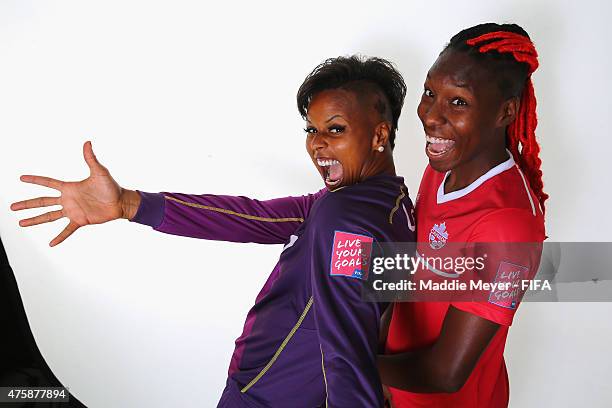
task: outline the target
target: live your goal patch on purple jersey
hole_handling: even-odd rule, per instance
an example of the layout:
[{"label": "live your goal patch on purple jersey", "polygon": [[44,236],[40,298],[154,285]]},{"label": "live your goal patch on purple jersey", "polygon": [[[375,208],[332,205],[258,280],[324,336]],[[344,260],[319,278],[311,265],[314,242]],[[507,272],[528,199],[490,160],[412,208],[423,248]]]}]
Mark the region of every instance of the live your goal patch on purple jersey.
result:
[{"label": "live your goal patch on purple jersey", "polygon": [[367,269],[362,266],[367,265],[371,252],[373,237],[340,231],[335,231],[332,252],[330,271],[330,276],[341,276],[359,279],[367,279]]}]

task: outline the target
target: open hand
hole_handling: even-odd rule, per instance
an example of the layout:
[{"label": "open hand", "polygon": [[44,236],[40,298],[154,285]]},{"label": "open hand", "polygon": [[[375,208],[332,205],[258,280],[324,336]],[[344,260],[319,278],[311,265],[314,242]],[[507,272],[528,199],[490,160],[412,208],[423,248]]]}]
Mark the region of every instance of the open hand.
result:
[{"label": "open hand", "polygon": [[99,224],[123,217],[123,207],[121,202],[123,190],[110,174],[107,168],[100,164],[93,152],[91,142],[87,141],[83,146],[83,156],[90,170],[89,178],[75,182],[66,182],[42,176],[28,175],[21,175],[20,180],[27,183],[37,184],[57,190],[62,194],[58,197],[39,197],[13,203],[10,208],[15,211],[24,209],[39,208],[57,205],[63,206],[58,210],[52,211],[30,218],[20,220],[18,225],[25,227],[54,221],[64,217],[68,218],[70,222],[50,243],[52,247],[62,242],[79,228],[91,224]]}]

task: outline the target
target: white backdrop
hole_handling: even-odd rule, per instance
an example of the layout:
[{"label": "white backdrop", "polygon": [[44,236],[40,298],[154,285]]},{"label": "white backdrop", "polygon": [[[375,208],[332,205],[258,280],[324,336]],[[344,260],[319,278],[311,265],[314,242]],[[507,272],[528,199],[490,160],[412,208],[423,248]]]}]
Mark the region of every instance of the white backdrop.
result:
[{"label": "white backdrop", "polygon": [[[609,3],[592,0],[574,2],[519,0],[510,1],[358,2],[313,1],[297,3],[167,1],[56,1],[0,0],[0,228],[39,348],[58,377],[89,407],[214,407],[223,387],[234,340],[240,333],[247,312],[281,251],[279,247],[208,242],[166,235],[123,221],[82,229],[55,249],[46,244],[65,226],[65,220],[22,230],[16,222],[30,213],[8,211],[10,202],[54,192],[18,181],[19,174],[40,174],[73,181],[89,174],[81,154],[83,141],[91,139],[97,156],[122,186],[148,191],[235,194],[264,198],[315,191],[323,184],[304,151],[303,124],[295,105],[295,94],[305,75],[326,57],[359,53],[393,60],[404,75],[409,89],[399,128],[395,161],[414,197],[426,161],[423,151],[424,136],[415,112],[426,71],[449,38],[461,29],[484,21],[518,22],[532,35],[540,54],[541,67],[534,76],[540,123],[538,128],[548,200],[547,229],[551,240],[570,241],[610,240],[608,153],[612,147],[609,127],[610,87]],[[606,407],[612,405],[608,349],[612,337],[611,304],[531,304],[522,305],[510,333],[506,355],[510,375],[512,407]]]}]

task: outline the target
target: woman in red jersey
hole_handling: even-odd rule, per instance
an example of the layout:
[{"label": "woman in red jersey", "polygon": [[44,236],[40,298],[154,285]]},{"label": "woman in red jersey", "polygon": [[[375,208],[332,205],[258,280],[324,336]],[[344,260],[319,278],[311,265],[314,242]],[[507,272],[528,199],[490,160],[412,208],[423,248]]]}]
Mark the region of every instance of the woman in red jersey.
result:
[{"label": "woman in red jersey", "polygon": [[[488,23],[466,29],[454,36],[428,72],[418,112],[426,134],[426,153],[429,159],[420,187],[416,205],[418,247],[420,255],[433,256],[442,248],[457,243],[541,242],[545,239],[544,224],[544,203],[548,196],[542,190],[539,150],[534,131],[536,126],[535,103],[531,74],[538,66],[537,53],[527,33],[517,25]],[[506,407],[509,399],[508,380],[503,354],[508,330],[521,297],[506,299],[491,297],[483,302],[448,301],[404,302],[394,304],[386,342],[387,355],[378,357],[382,381],[389,387],[389,402],[394,407]],[[509,274],[525,278],[533,275],[539,263],[539,254],[528,256],[521,252],[509,251],[497,260],[491,275],[497,280]],[[425,279],[445,273],[430,267],[419,271]]]}]

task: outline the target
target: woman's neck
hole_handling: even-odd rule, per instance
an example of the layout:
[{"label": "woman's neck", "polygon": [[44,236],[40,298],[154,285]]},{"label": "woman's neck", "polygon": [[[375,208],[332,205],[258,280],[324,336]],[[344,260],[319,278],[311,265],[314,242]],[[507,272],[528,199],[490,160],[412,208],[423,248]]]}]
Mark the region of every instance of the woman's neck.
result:
[{"label": "woman's neck", "polygon": [[393,159],[389,159],[374,164],[373,168],[368,172],[370,174],[366,178],[375,176],[380,175],[387,175],[396,176],[396,171]]},{"label": "woman's neck", "polygon": [[462,189],[468,186],[491,169],[509,159],[509,154],[505,148],[501,149],[498,149],[492,154],[478,156],[468,162],[465,163],[450,170],[450,173],[446,180],[444,187],[444,192],[445,194]]}]

